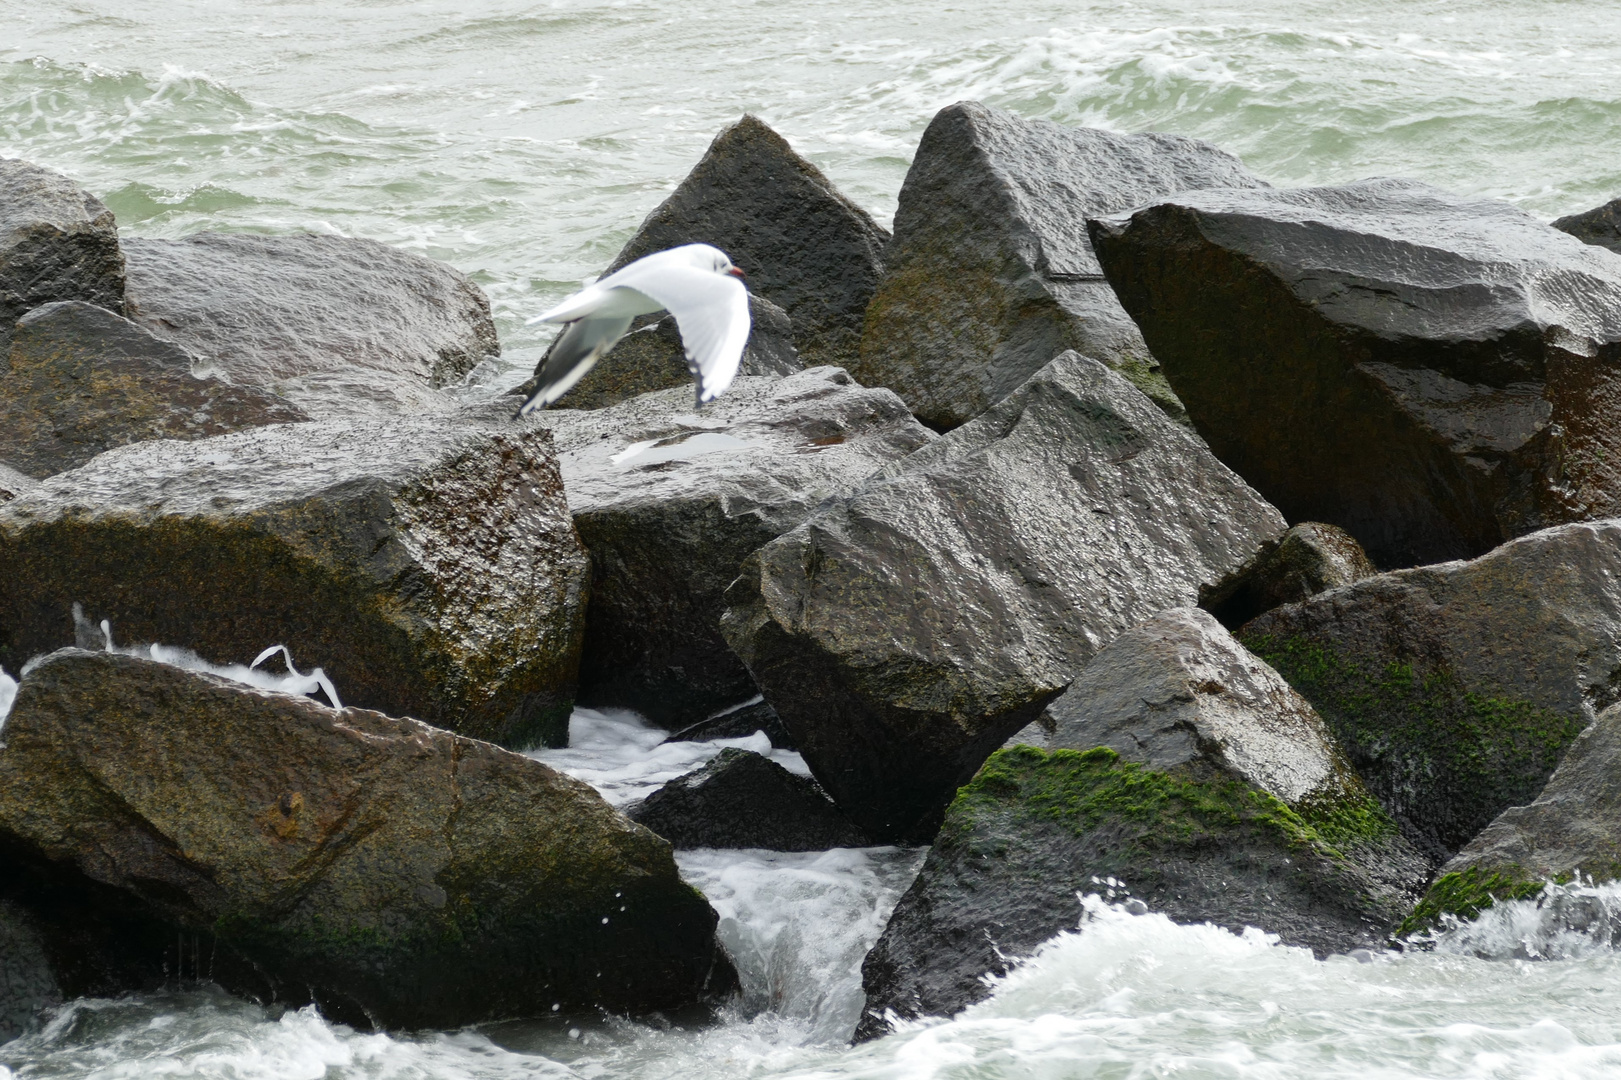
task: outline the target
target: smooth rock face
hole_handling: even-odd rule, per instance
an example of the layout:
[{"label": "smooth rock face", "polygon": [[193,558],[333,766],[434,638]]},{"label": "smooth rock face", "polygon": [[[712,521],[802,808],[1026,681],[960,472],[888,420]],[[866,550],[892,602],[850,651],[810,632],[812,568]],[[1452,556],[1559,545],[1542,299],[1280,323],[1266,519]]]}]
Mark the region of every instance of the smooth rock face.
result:
[{"label": "smooth rock face", "polygon": [[1552,227],[1574,236],[1586,243],[1602,247],[1621,254],[1621,198],[1586,212],[1564,217],[1553,222]]},{"label": "smooth rock face", "polygon": [[1119,375],[1094,360],[1066,352],[984,416],[915,453],[751,556],[729,593],[721,630],[782,719],[818,780],[859,826],[879,840],[929,839],[951,794],[1006,737],[1033,720],[1101,646],[1141,618],[1168,607],[1193,603],[1200,582],[1221,578],[1286,526],[1275,511]]},{"label": "smooth rock face", "polygon": [[1621,256],[1579,242],[1503,203],[1466,199],[1408,180],[1370,180],[1337,188],[1188,192],[1091,224],[1094,244],[1105,271],[1213,451],[1291,518],[1339,524],[1357,538],[1377,565],[1389,568],[1478,555],[1515,536],[1566,521],[1603,518],[1621,509]]},{"label": "smooth rock face", "polygon": [[1219,582],[1201,587],[1199,604],[1225,626],[1234,630],[1264,611],[1369,577],[1378,572],[1354,538],[1338,527],[1308,521],[1290,528],[1278,541],[1265,543],[1251,560]]},{"label": "smooth rock face", "polygon": [[113,214],[102,203],[65,176],[21,160],[0,158],[0,351],[10,339],[15,321],[34,307],[59,300],[81,300],[117,311],[124,310],[125,266]]},{"label": "smooth rock face", "polygon": [[284,236],[202,233],[178,241],[129,238],[123,244],[128,263],[130,317],[159,336],[178,343],[235,384],[260,386],[288,398],[317,417],[389,414],[437,408],[444,402],[434,389],[455,383],[484,357],[501,351],[486,297],[478,285],[448,266],[374,241],[304,234]]},{"label": "smooth rock face", "polygon": [[609,269],[610,273],[645,255],[683,244],[701,242],[721,248],[746,274],[748,289],[783,309],[792,321],[794,344],[805,365],[848,365],[856,358],[864,313],[883,272],[883,253],[889,235],[863,210],[841,194],[815,166],[795,153],[784,139],[756,117],[747,115],[718,135],[699,164],[646,220]]},{"label": "smooth rock face", "polygon": [[748,737],[758,731],[764,731],[774,749],[796,749],[775,711],[764,701],[762,696],[756,695],[752,700],[724,710],[672,733],[664,742],[705,741]]},{"label": "smooth rock face", "polygon": [[110,618],[117,642],[186,646],[217,663],[245,663],[273,644],[285,644],[302,667],[322,666],[345,703],[416,717],[466,734],[521,747],[561,737],[571,707],[583,627],[589,562],[569,518],[555,456],[545,431],[454,426],[439,418],[397,417],[385,420],[280,425],[190,442],[159,441],[120,447],[0,508],[0,662],[10,670],[71,640],[70,607],[82,602],[92,623]]},{"label": "smooth rock face", "polygon": [[942,110],[926,129],[900,195],[885,277],[868,309],[856,379],[897,390],[924,422],[938,429],[954,428],[1003,398],[1060,352],[1072,348],[1122,371],[1173,415],[1182,415],[1140,334],[1104,279],[1086,232],[1085,219],[1189,188],[1263,186],[1236,158],[1203,142],[1166,134],[1126,135],[1027,119],[974,102],[959,102]]},{"label": "smooth rock face", "polygon": [[79,301],[62,301],[36,307],[18,322],[11,342],[9,373],[0,374],[0,458],[38,479],[78,467],[109,448],[152,439],[196,439],[267,424],[305,421],[310,417],[289,402],[261,389],[193,375],[191,355],[109,310]]},{"label": "smooth rock face", "polygon": [[866,840],[813,781],[797,775],[764,756],[737,748],[728,748],[702,768],[672,780],[624,812],[628,817],[668,840],[676,848],[755,848],[791,852],[865,846]]},{"label": "smooth rock face", "polygon": [[847,494],[877,470],[933,440],[891,391],[860,388],[840,368],[820,367],[782,378],[739,378],[727,395],[695,414],[688,386],[652,394],[600,411],[549,410],[537,416],[554,433],[573,519],[593,563],[580,696],[583,704],[627,706],[674,730],[759,693],[746,669],[727,646],[717,627],[725,592],[749,553],[802,522],[823,500]]},{"label": "smooth rock face", "polygon": [[1506,808],[1534,800],[1570,743],[1621,690],[1621,521],[1565,525],[1515,540],[1478,559],[1383,574],[1262,615],[1243,627],[1240,640],[1279,670],[1325,719],[1372,791],[1412,840],[1437,864],[1447,860]]},{"label": "smooth rock face", "polygon": [[[631,331],[570,390],[559,407],[569,409],[605,408],[648,392],[682,386],[694,386],[675,316],[638,316]],[[793,327],[786,313],[771,302],[750,293],[751,331],[739,366],[740,376],[780,376],[803,370],[793,343]],[[536,366],[536,376],[511,392],[525,398],[534,395],[539,375],[550,355],[550,348]]]},{"label": "smooth rock face", "polygon": [[1621,877],[1621,706],[1611,706],[1573,742],[1540,795],[1528,805],[1511,807],[1503,812],[1441,869],[1429,898],[1439,901],[1451,892],[1447,878],[1490,884],[1495,893],[1537,891],[1549,880],[1567,880],[1578,875],[1599,883]]},{"label": "smooth rock face", "polygon": [[44,1008],[62,1002],[61,989],[33,918],[27,910],[5,899],[0,899],[0,1046],[35,1026]]},{"label": "smooth rock face", "polygon": [[1049,710],[1056,721],[1051,754],[1027,746],[998,752],[954,801],[935,846],[863,967],[867,1003],[860,1036],[883,1034],[889,1010],[902,1017],[951,1014],[989,994],[984,975],[1006,973],[1012,961],[1078,922],[1077,894],[1105,892],[1099,882],[1114,878],[1151,907],[1181,922],[1258,927],[1322,954],[1377,944],[1422,890],[1430,867],[1402,838],[1349,767],[1320,717],[1271,668],[1242,648],[1209,614],[1191,607],[1165,611],[1121,635],[1095,657]]},{"label": "smooth rock face", "polygon": [[214,979],[233,990],[296,1004],[314,999],[333,1020],[390,1027],[455,1027],[483,1020],[548,1014],[555,1002],[641,1012],[693,1002],[711,980],[724,990],[729,966],[713,942],[716,917],[702,897],[680,880],[668,844],[614,811],[588,786],[527,758],[414,721],[354,708],[341,710],[130,657],[63,649],[24,678],[0,755],[0,837],[33,853],[46,873],[82,876],[184,937],[196,934]]}]

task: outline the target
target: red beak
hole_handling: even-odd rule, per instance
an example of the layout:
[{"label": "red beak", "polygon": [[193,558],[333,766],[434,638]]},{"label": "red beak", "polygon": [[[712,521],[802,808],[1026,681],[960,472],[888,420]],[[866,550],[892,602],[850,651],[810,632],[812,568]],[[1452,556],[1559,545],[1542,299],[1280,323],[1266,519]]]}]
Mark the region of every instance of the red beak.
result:
[{"label": "red beak", "polygon": [[730,275],[741,279],[745,278],[745,274],[740,268],[733,266],[726,272]]}]

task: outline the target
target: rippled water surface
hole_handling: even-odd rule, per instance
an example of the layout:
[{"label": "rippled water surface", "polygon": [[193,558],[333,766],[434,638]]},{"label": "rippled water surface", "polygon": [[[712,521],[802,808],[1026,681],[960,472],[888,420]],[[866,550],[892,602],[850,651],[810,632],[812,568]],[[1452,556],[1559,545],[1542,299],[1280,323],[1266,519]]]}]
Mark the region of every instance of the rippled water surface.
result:
[{"label": "rippled water surface", "polygon": [[[1174,131],[1216,141],[1275,183],[1296,184],[1395,174],[1512,200],[1546,218],[1621,196],[1621,4],[1601,2],[1339,3],[1067,2],[748,2],[744,0],[479,0],[328,4],[234,0],[0,0],[0,151],[65,170],[106,200],[130,233],[174,237],[205,229],[338,232],[409,246],[472,273],[492,295],[509,359],[532,362],[542,342],[521,321],[602,268],[724,124],[751,110],[778,128],[855,199],[887,221],[921,129],[939,106],[967,97],[1067,123]],[[1517,907],[1422,954],[1321,962],[1266,940],[1095,907],[1083,929],[1059,939],[960,1019],[922,1024],[866,1047],[845,1047],[858,961],[916,863],[915,853],[880,850],[809,856],[683,854],[684,871],[711,894],[752,989],[737,1010],[708,1025],[688,1016],[649,1024],[589,1016],[412,1037],[355,1033],[307,1012],[276,1013],[202,989],[65,1006],[46,1029],[0,1049],[0,1077],[505,1078],[881,1077],[1550,1078],[1621,1076],[1621,957],[1583,937],[1547,932],[1536,909]],[[637,721],[605,715],[591,729],[604,746],[565,761],[622,799],[699,761],[707,751],[664,747]]]}]

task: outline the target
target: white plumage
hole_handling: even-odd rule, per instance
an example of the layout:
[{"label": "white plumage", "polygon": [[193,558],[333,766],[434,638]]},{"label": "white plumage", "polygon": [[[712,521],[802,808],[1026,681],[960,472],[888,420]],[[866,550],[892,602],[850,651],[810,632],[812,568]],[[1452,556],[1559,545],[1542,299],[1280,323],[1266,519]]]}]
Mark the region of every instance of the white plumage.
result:
[{"label": "white plumage", "polygon": [[529,322],[568,323],[544,364],[536,391],[519,410],[520,417],[555,402],[572,387],[625,335],[634,317],[667,309],[676,317],[699,406],[720,396],[735,378],[751,326],[746,289],[740,279],[742,274],[721,250],[706,244],[689,244],[646,256],[607,276]]}]

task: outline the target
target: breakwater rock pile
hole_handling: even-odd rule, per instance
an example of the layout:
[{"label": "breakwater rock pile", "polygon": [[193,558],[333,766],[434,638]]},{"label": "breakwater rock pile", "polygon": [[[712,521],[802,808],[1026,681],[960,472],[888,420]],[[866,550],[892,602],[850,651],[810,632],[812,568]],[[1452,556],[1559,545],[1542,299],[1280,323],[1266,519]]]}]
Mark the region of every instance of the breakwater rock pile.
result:
[{"label": "breakwater rock pile", "polygon": [[[982,999],[993,976],[1081,918],[1080,893],[1187,922],[1259,928],[1321,954],[1422,945],[1429,930],[1556,882],[1621,878],[1621,808],[1612,777],[1621,693],[1621,267],[1614,204],[1549,225],[1508,207],[1393,179],[1300,190],[1273,188],[1220,149],[1189,139],[1062,128],[970,102],[943,109],[922,139],[891,236],[757,118],[730,126],[606,270],[676,243],[716,243],[749,275],[753,329],[742,373],[724,399],[695,411],[674,321],[648,315],[560,407],[517,421],[513,396],[471,401],[455,387],[500,347],[480,288],[455,269],[366,240],[207,234],[169,242],[121,236],[110,211],[66,177],[21,161],[0,161],[0,945],[0,1039],[63,1000],[197,978],[362,1025],[430,1029],[586,1006],[630,1015],[730,1000],[740,986],[710,906],[677,872],[675,849],[928,845],[927,859],[865,963],[860,1039]],[[617,810],[592,788],[514,751],[566,747],[574,707],[634,709],[678,742],[747,738],[801,755],[809,778],[737,747]]]}]

